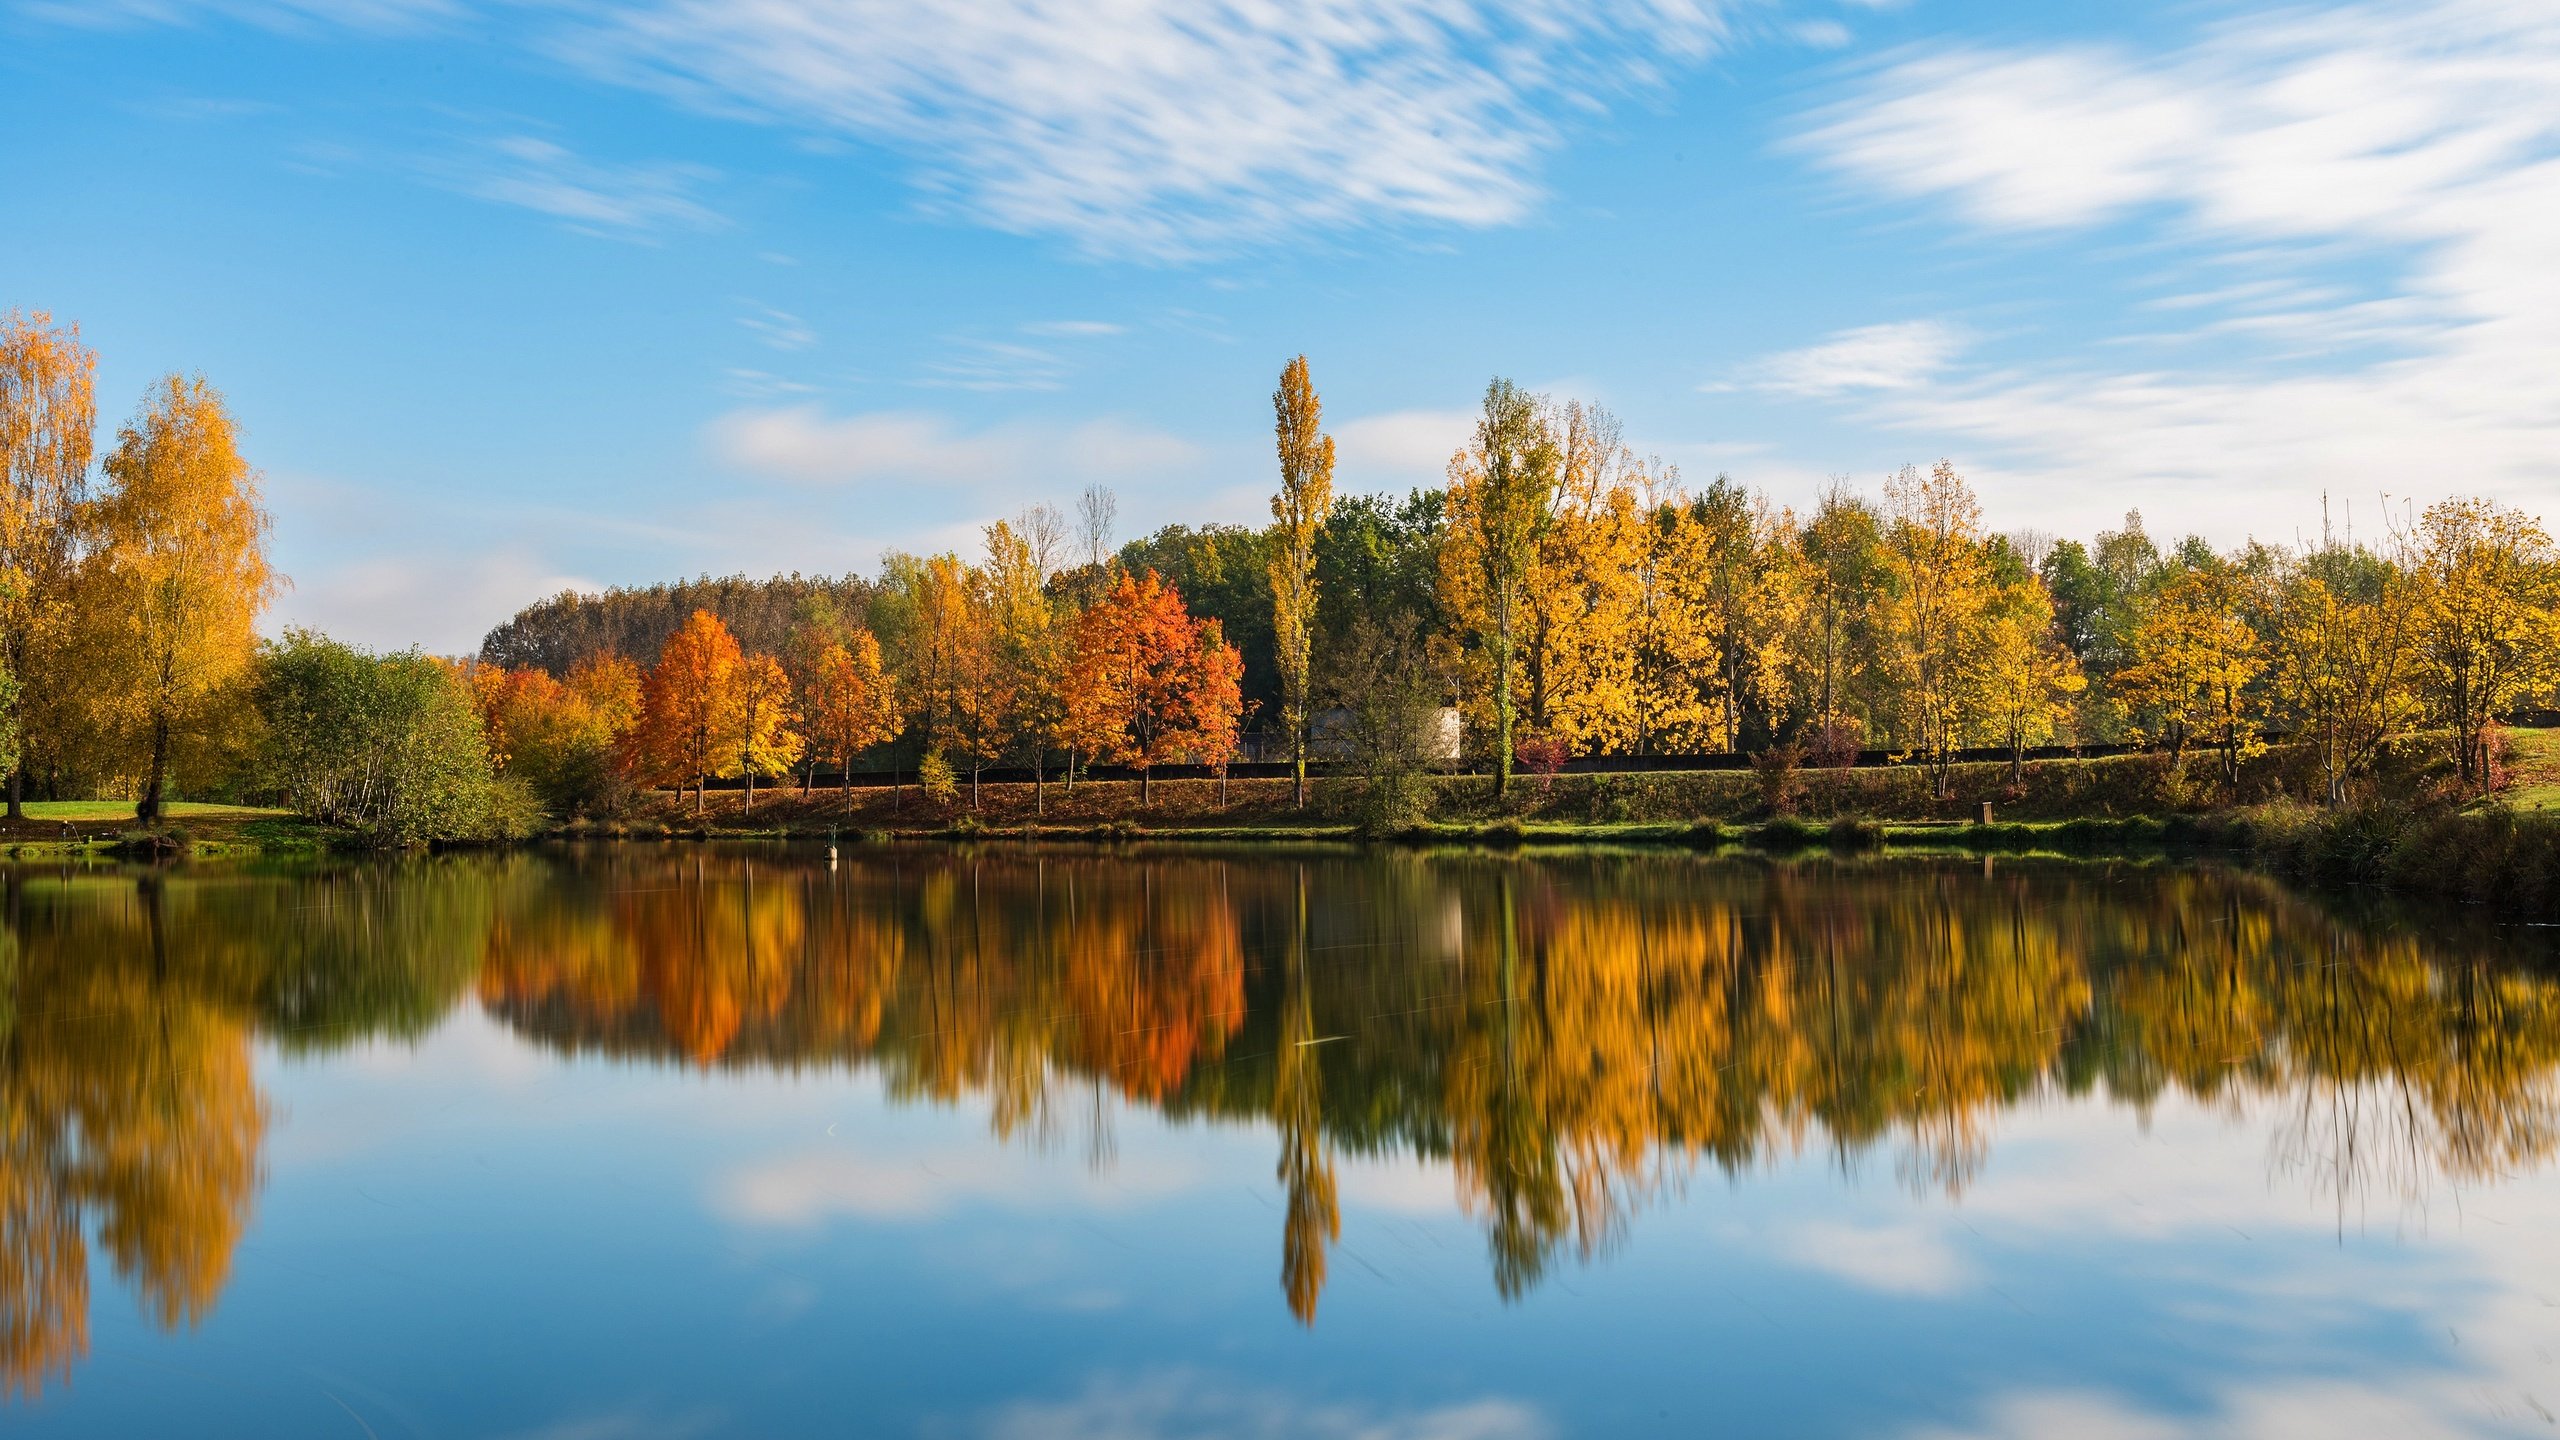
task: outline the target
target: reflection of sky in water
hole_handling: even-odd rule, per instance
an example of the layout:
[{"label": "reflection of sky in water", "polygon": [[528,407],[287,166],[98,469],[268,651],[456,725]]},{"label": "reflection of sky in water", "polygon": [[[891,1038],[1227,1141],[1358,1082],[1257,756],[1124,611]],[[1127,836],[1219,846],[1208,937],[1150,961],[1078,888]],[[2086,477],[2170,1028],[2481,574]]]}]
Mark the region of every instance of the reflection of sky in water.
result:
[{"label": "reflection of sky in water", "polygon": [[1670,1176],[1583,1260],[1570,1240],[1516,1303],[1497,1295],[1484,1216],[1452,1165],[1399,1147],[1336,1157],[1341,1223],[1312,1329],[1294,1319],[1282,1289],[1284,1139],[1266,1119],[1180,1119],[1061,1071],[1040,1131],[996,1139],[994,1099],[889,1100],[874,1068],[689,1067],[677,1059],[573,1057],[466,998],[421,1038],[298,1056],[258,1043],[258,1078],[273,1112],[251,1225],[202,1326],[164,1331],[96,1261],[89,1352],[66,1381],[0,1415],[23,1434],[497,1436],[584,1440],[834,1433],[1017,1437],[1311,1436],[1337,1440],[1501,1440],[1580,1434],[2286,1436],[2544,1433],[2560,1403],[2560,1183],[2536,1162],[2485,1183],[2457,1184],[2420,1157],[2395,1083],[2348,1094],[2239,1089],[2208,1103],[2172,1086],[2144,1107],[2041,1087],[2019,1105],[1981,1105],[1968,1170],[1954,1188],[1905,1131],[1842,1162],[1818,1132],[1729,1178],[1709,1163]]},{"label": "reflection of sky in water", "polygon": [[870,1431],[999,1436],[1296,1435],[1484,1440],[1577,1433],[2428,1435],[2534,1431],[2554,1400],[2560,1268],[2553,1185],[2542,1177],[2351,1213],[2272,1165],[2268,1124],[2164,1101],[2148,1119],[2098,1102],[2039,1102],[1999,1117],[1990,1158],[1960,1201],[1914,1193],[1879,1155],[1844,1177],[1823,1153],[1733,1181],[1702,1175],[1636,1219],[1612,1255],[1558,1269],[1521,1305],[1496,1301],[1479,1224],[1460,1213],[1446,1167],[1364,1160],[1342,1173],[1343,1231],[1318,1327],[1298,1328],[1276,1294],[1281,1201],[1268,1129],[1167,1122],[1146,1107],[1102,1102],[1110,1156],[1097,1167],[1089,1121],[1041,1145],[991,1141],[982,1106],[889,1105],[867,1078],[685,1072],[540,1056],[477,1012],[463,1011],[413,1051],[381,1043],[322,1063],[264,1062],[278,1112],[267,1188],[229,1291],[201,1331],[169,1337],[102,1295],[92,1356],[71,1388],[9,1418],[30,1433],[211,1433],[508,1435],[566,1440]]}]

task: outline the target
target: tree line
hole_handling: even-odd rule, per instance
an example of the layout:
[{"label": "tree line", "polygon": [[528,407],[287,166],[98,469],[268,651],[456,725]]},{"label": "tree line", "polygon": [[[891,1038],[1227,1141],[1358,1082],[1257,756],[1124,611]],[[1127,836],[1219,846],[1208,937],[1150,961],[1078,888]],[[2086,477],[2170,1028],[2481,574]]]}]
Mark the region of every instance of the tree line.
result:
[{"label": "tree line", "polygon": [[1721,475],[1700,489],[1628,446],[1606,410],[1493,381],[1441,487],[1398,497],[1334,493],[1334,445],[1304,356],[1286,365],[1272,398],[1277,476],[1269,526],[1170,526],[1122,545],[1107,488],[987,526],[980,554],[888,555],[876,576],[702,581],[542,601],[491,632],[474,662],[368,653],[299,631],[261,644],[256,621],[283,582],[265,560],[267,517],[220,394],[200,378],[166,377],[94,465],[93,357],[73,327],[13,311],[0,326],[0,750],[12,797],[129,794],[153,817],[175,772],[199,792],[261,793],[390,839],[518,831],[552,814],[615,809],[637,785],[701,790],[712,776],[757,781],[908,767],[946,803],[990,766],[1030,768],[1038,791],[1097,762],[1155,768],[1229,761],[1249,732],[1292,762],[1300,805],[1311,754],[1348,756],[1384,819],[1416,814],[1446,704],[1503,791],[1519,762],[1549,770],[1568,755],[1766,754],[1784,763],[1837,763],[1877,748],[1919,761],[1943,787],[1961,749],[2126,740],[2206,755],[2228,788],[2270,730],[2316,746],[2329,801],[2348,799],[2392,736],[2435,726],[2466,785],[2493,782],[2495,723],[2559,681],[2560,553],[2535,517],[2485,499],[2457,498],[2396,517],[2379,535],[2236,547],[2154,543],[2137,514],[2086,542],[1992,529],[1954,466],[1905,467],[1872,496],[1836,480],[1802,513]]},{"label": "tree line", "polygon": [[[1175,525],[1114,549],[1108,491],[1087,490],[1074,523],[1045,505],[988,530],[984,557],[890,555],[876,581],[803,593],[768,662],[749,644],[741,661],[779,701],[713,725],[711,701],[690,702],[689,739],[620,742],[659,783],[711,774],[772,776],[819,759],[844,769],[888,755],[937,777],[986,766],[1228,759],[1236,730],[1255,730],[1294,763],[1299,804],[1312,750],[1351,757],[1376,786],[1419,774],[1443,703],[1459,707],[1469,753],[1491,762],[1501,789],[1519,761],[1549,769],[1569,755],[1773,754],[1795,764],[1847,763],[1860,750],[1887,750],[1927,766],[1941,790],[1960,750],[2065,744],[2130,741],[2203,758],[2228,790],[2271,731],[2314,746],[2329,802],[2347,800],[2393,735],[2436,726],[2464,783],[2490,785],[2495,722],[2560,681],[2560,553],[2535,517],[2488,500],[2461,497],[2397,516],[2373,539],[2322,531],[2301,544],[2155,543],[2138,512],[2087,542],[1989,528],[1971,486],[1949,463],[1902,469],[1872,497],[1837,479],[1802,513],[1721,475],[1692,491],[1673,467],[1636,454],[1601,407],[1543,398],[1497,378],[1442,487],[1403,497],[1335,495],[1320,402],[1300,356],[1273,395],[1279,478],[1269,527]],[[1234,658],[1234,684],[1164,688],[1097,727],[1090,687],[1110,668],[1068,663],[1097,625],[1120,645],[1184,647],[1182,623],[1210,624]],[[496,663],[522,636],[604,603],[563,597],[494,631],[482,660]],[[1160,591],[1165,623],[1150,640],[1130,606]],[[858,660],[859,679],[820,681],[834,648]]]}]

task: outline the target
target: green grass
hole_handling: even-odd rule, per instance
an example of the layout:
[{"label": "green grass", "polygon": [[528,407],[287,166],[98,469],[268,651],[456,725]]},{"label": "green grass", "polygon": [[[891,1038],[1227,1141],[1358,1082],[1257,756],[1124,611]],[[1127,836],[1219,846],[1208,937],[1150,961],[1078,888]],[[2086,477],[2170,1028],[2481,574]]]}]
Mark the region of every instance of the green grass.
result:
[{"label": "green grass", "polygon": [[[27,819],[35,821],[90,823],[128,821],[134,820],[134,802],[126,800],[86,800],[82,801],[28,801],[23,806]],[[288,812],[273,809],[193,802],[171,802],[166,807],[170,819],[205,818],[252,819],[282,816]]]},{"label": "green grass", "polygon": [[2513,782],[2502,796],[2509,807],[2521,811],[2560,810],[2560,729],[2516,729],[2506,732],[2513,752]]}]

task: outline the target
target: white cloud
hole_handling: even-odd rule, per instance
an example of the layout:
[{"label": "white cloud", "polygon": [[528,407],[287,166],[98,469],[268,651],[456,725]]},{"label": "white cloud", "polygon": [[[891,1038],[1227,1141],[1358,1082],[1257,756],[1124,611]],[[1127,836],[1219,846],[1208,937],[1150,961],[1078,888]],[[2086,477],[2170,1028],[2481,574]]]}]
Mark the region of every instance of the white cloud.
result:
[{"label": "white cloud", "polygon": [[1487,1398],[1427,1408],[1389,1408],[1356,1401],[1326,1402],[1183,1369],[1129,1377],[1096,1377],[1081,1395],[1066,1400],[1018,1402],[995,1411],[980,1432],[994,1440],[1155,1440],[1214,1435],[1240,1440],[1547,1440],[1557,1429],[1536,1407],[1504,1398]]},{"label": "white cloud", "polygon": [[1104,17],[1071,0],[780,0],[661,0],[613,12],[558,45],[573,60],[609,77],[671,92],[704,107],[857,136],[907,152],[923,165],[922,183],[940,204],[1009,231],[1066,235],[1092,253],[1180,258],[1316,229],[1409,221],[1479,227],[1519,220],[1537,200],[1536,162],[1562,138],[1554,113],[1595,111],[1609,98],[1658,85],[1667,68],[1699,63],[1725,39],[1724,0],[1125,0]]},{"label": "white cloud", "polygon": [[1126,327],[1117,323],[1086,320],[1060,320],[1029,323],[1021,327],[1024,333],[1037,336],[1087,338],[1116,336],[1125,333]]},{"label": "white cloud", "polygon": [[710,452],[722,463],[739,470],[807,483],[926,480],[994,485],[1030,476],[1126,477],[1167,471],[1196,462],[1199,450],[1178,437],[1107,418],[1066,427],[1020,422],[965,433],[944,416],[920,412],[877,412],[834,418],[814,406],[734,410],[712,422],[706,437]]},{"label": "white cloud", "polygon": [[1710,390],[1752,389],[1800,397],[1828,397],[1852,391],[1907,390],[1924,384],[1945,369],[1966,342],[1964,332],[1944,322],[1925,320],[1873,325],[1840,332],[1814,345],[1765,357],[1746,368],[1738,378],[1701,387]]},{"label": "white cloud", "polygon": [[693,197],[716,174],[704,167],[682,164],[613,165],[586,160],[558,143],[537,136],[505,137],[426,167],[431,177],[452,190],[483,200],[525,208],[590,232],[636,235],[668,228],[719,229],[726,221]]},{"label": "white cloud", "polygon": [[1451,455],[1470,440],[1478,413],[1471,410],[1406,410],[1365,417],[1335,427],[1338,470],[1337,483],[1352,491],[1379,488],[1378,477],[1425,484],[1439,484]]},{"label": "white cloud", "polygon": [[477,652],[484,628],[534,601],[567,590],[589,591],[598,588],[590,581],[551,569],[538,555],[512,546],[488,551],[372,553],[334,551],[329,567],[301,575],[275,606],[269,629],[299,624],[322,628],[337,639],[381,649],[399,649],[416,643],[432,653],[457,655]]},{"label": "white cloud", "polygon": [[[2538,506],[2560,481],[2560,413],[2548,381],[2560,360],[2560,106],[2560,10],[2511,0],[2438,0],[2425,4],[2293,11],[2232,21],[2181,52],[2152,56],[2082,46],[2036,51],[1953,50],[1892,65],[1814,119],[1800,143],[1826,166],[1883,195],[1945,207],[1964,225],[2015,234],[2018,243],[2108,224],[2140,224],[2239,278],[2276,282],[2284,306],[2196,304],[2189,332],[2250,353],[2134,370],[2072,359],[2012,369],[1958,369],[1864,398],[1872,418],[1942,444],[1968,436],[1989,463],[1989,498],[2017,497],[2040,523],[2093,521],[2119,508],[2128,490],[2178,493],[2225,540],[2312,524],[2320,493],[2433,497],[2457,488]],[[2367,277],[2343,293],[2312,283],[2344,273]]]}]

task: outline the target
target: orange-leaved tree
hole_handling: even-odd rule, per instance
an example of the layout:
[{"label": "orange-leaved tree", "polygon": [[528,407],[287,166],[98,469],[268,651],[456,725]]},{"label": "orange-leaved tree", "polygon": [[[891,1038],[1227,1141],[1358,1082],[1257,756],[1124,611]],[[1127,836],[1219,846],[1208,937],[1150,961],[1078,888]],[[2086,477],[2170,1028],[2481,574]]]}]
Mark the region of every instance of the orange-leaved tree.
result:
[{"label": "orange-leaved tree", "polygon": [[694,784],[696,813],[703,808],[703,782],[726,758],[724,721],[742,657],[738,643],[723,623],[707,611],[697,610],[669,639],[641,685],[641,716],[625,747],[626,765],[639,779],[682,787],[688,779]]},{"label": "orange-leaved tree", "polygon": [[1234,753],[1241,706],[1241,658],[1215,622],[1192,618],[1178,594],[1151,569],[1140,578],[1121,572],[1110,590],[1081,616],[1067,682],[1067,734],[1100,760],[1125,764],[1140,771],[1142,805],[1149,802],[1152,767],[1188,758],[1212,765],[1224,764]]},{"label": "orange-leaved tree", "polygon": [[883,672],[879,642],[869,630],[854,630],[849,642],[827,646],[814,663],[805,702],[805,717],[815,749],[835,761],[841,771],[846,809],[851,805],[851,764],[860,752],[895,738],[901,727],[893,677]]},{"label": "orange-leaved tree", "polygon": [[751,811],[756,777],[782,775],[802,756],[806,741],[797,729],[791,681],[780,661],[767,653],[743,657],[736,666],[721,717],[725,752],[719,773],[724,777],[744,777],[744,809]]}]

